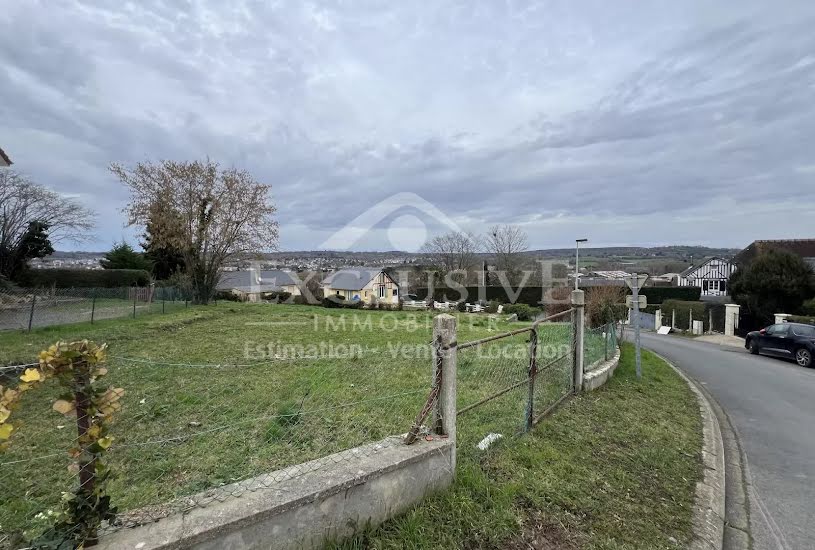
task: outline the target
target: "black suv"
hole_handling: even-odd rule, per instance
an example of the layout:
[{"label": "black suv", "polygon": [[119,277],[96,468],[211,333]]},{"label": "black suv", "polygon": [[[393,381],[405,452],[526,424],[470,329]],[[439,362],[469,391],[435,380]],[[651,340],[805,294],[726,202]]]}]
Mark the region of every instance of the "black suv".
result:
[{"label": "black suv", "polygon": [[815,354],[815,326],[796,323],[783,323],[772,325],[758,331],[749,332],[745,340],[745,347],[753,354],[763,353],[780,357],[794,359],[800,366],[807,367],[813,366],[813,354]]}]

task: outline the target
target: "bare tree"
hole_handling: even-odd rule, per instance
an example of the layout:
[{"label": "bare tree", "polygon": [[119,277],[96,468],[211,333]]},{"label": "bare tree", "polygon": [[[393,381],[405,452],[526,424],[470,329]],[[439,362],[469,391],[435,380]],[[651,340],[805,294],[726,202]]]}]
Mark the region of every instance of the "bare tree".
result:
[{"label": "bare tree", "polygon": [[524,262],[524,254],[528,247],[528,239],[526,234],[520,227],[509,225],[495,226],[490,228],[486,236],[486,248],[493,256],[498,270],[507,273],[508,277],[513,278],[520,272]]},{"label": "bare tree", "polygon": [[10,277],[19,267],[20,248],[32,227],[36,226],[47,229],[47,239],[52,243],[67,241],[80,241],[87,238],[89,232],[94,226],[94,212],[77,202],[41,185],[10,169],[0,169],[0,274]]},{"label": "bare tree", "polygon": [[476,236],[463,232],[452,231],[448,233],[434,237],[425,246],[426,251],[438,259],[438,266],[443,273],[448,273],[455,270],[467,270],[476,264],[480,244]]},{"label": "bare tree", "polygon": [[157,163],[140,163],[130,169],[114,163],[109,169],[131,190],[131,201],[124,211],[128,217],[128,224],[144,226],[150,220],[152,236],[157,246],[175,247],[182,252],[186,270],[192,287],[194,303],[209,303],[219,281],[222,267],[226,261],[236,256],[276,249],[278,237],[278,226],[273,217],[276,210],[269,195],[271,186],[257,182],[248,172],[233,168],[221,170],[218,164],[208,160],[191,162],[161,161]]}]

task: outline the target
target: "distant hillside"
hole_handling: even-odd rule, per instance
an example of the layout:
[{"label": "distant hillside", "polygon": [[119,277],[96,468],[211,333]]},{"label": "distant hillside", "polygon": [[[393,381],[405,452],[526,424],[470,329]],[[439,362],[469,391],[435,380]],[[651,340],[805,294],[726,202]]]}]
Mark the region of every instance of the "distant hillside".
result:
[{"label": "distant hillside", "polygon": [[[607,247],[603,248],[581,247],[581,255],[599,258],[679,258],[688,260],[709,257],[715,257],[731,258],[742,249],[724,248],[713,248],[701,246],[683,245],[647,247]],[[574,248],[566,249],[546,249],[530,251],[530,254],[534,254],[548,258],[569,257],[574,255]]]}]

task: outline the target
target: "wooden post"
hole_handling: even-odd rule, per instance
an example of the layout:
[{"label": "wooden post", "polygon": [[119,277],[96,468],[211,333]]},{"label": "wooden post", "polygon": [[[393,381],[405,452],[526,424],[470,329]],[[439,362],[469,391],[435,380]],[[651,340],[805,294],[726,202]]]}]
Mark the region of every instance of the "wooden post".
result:
[{"label": "wooden post", "polygon": [[576,394],[582,391],[584,363],[584,353],[583,349],[584,335],[584,310],[585,300],[584,291],[580,290],[575,290],[571,292],[571,304],[573,309],[572,316],[572,325],[574,338],[573,345],[573,390]]},{"label": "wooden post", "polygon": [[533,427],[534,421],[534,396],[535,380],[537,373],[537,352],[538,336],[537,327],[534,327],[530,334],[529,349],[528,388],[528,399],[525,422],[525,427],[526,431],[530,431]]},{"label": "wooden post", "polygon": [[28,332],[30,332],[32,328],[34,312],[35,311],[36,297],[36,290],[35,290],[32,297],[32,302],[31,306],[29,319],[28,324]]},{"label": "wooden post", "polygon": [[136,307],[137,291],[138,287],[134,287],[132,288],[133,294],[133,317],[135,320],[136,316]]},{"label": "wooden post", "polygon": [[94,288],[92,292],[92,303],[91,320],[91,324],[95,323],[94,322],[95,316],[95,307],[97,290]]}]

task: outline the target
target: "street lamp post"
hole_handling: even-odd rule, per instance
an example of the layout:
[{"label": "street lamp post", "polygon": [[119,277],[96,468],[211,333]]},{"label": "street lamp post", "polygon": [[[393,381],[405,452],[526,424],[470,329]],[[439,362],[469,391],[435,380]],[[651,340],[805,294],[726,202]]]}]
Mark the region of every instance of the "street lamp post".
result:
[{"label": "street lamp post", "polygon": [[575,269],[575,284],[574,289],[578,291],[579,269],[579,244],[587,242],[588,240],[586,237],[581,239],[576,239],[576,246]]}]

